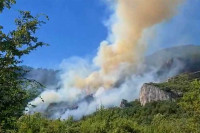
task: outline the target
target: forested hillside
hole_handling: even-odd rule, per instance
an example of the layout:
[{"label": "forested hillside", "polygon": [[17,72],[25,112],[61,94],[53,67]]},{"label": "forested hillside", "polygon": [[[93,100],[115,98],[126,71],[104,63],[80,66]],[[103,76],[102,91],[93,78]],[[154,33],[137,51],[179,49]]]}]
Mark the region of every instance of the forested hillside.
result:
[{"label": "forested hillside", "polygon": [[108,109],[104,109],[103,105],[100,109],[98,109],[94,114],[84,117],[80,120],[76,121],[71,117],[70,119],[62,121],[60,120],[50,120],[38,113],[34,115],[25,115],[20,118],[17,123],[17,129],[19,133],[33,133],[38,132],[45,133],[76,133],[110,133],[137,133],[141,132],[148,133],[168,133],[172,132],[181,133],[187,133],[192,132],[196,133],[200,132],[200,82],[199,78],[200,78],[199,72],[195,73],[187,73],[179,75],[169,79],[168,82],[158,83],[151,83],[163,89],[169,91],[181,91],[183,96],[172,101],[168,100],[164,101],[157,101],[148,103],[142,107],[138,99],[129,103],[125,103],[125,105],[123,108],[117,107]]}]

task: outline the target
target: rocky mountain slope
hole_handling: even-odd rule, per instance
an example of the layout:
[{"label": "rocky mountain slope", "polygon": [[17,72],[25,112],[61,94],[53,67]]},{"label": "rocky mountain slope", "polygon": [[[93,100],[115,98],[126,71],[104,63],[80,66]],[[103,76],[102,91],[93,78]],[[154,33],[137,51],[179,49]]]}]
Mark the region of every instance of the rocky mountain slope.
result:
[{"label": "rocky mountain slope", "polygon": [[140,91],[140,95],[139,97],[141,105],[143,105],[143,106],[147,103],[155,101],[173,100],[177,98],[178,97],[180,96],[177,93],[169,92],[163,90],[151,84],[149,84],[145,83],[142,87]]},{"label": "rocky mountain slope", "polygon": [[156,74],[160,81],[166,80],[168,78],[175,75],[186,72],[194,72],[200,70],[200,46],[196,45],[184,45],[182,46],[178,46],[164,49],[156,52],[146,57],[144,63],[146,67],[145,70],[146,72],[154,70],[156,70]]},{"label": "rocky mountain slope", "polygon": [[[156,52],[146,57],[145,62],[147,64],[151,66],[159,66],[161,67],[166,64],[170,64],[173,63],[173,59],[174,61],[178,61],[178,60],[184,63],[185,64],[190,65],[185,68],[185,69],[189,71],[189,70],[194,71],[200,70],[199,69],[200,66],[197,66],[197,64],[193,64],[194,62],[199,64],[200,62],[200,46],[198,45],[182,45],[180,46],[179,46],[168,48],[163,49]],[[191,67],[193,68],[188,68]],[[196,68],[195,70],[193,69]]]},{"label": "rocky mountain slope", "polygon": [[148,103],[156,101],[163,101],[168,100],[173,101],[183,96],[184,92],[189,88],[190,82],[196,80],[200,80],[200,71],[196,71],[198,72],[188,73],[186,73],[170,78],[165,82],[161,83],[145,83],[142,87],[140,91],[140,94],[139,99],[142,106],[143,104],[143,106]]}]

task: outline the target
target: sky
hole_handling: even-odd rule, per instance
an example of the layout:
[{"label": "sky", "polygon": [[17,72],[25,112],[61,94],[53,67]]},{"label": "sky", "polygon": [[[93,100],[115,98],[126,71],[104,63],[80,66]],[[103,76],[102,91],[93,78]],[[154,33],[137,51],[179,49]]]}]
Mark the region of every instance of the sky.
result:
[{"label": "sky", "polygon": [[[100,43],[102,41],[106,39],[108,35],[107,28],[104,23],[109,19],[110,14],[111,14],[103,0],[17,0],[17,4],[12,7],[12,9],[8,10],[6,9],[0,16],[0,25],[4,25],[4,31],[7,32],[15,28],[14,23],[14,18],[19,15],[18,10],[28,10],[35,14],[44,13],[48,15],[50,19],[46,24],[42,26],[37,33],[38,39],[51,45],[46,47],[39,48],[23,58],[24,62],[22,64],[34,67],[50,68],[57,69],[60,63],[65,59],[76,56],[78,57],[91,59],[95,56]],[[177,15],[171,19],[158,25],[156,25],[151,29],[156,33],[151,37],[147,37],[148,49],[148,53],[152,53],[159,49],[176,45],[193,44],[200,45],[200,1],[198,0],[187,0],[183,5],[179,7]]]}]

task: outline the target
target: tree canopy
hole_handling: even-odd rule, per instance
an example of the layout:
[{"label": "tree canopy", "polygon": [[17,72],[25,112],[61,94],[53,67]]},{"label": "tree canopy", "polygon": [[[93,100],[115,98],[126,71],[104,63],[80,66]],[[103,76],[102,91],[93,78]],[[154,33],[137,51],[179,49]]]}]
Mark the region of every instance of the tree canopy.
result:
[{"label": "tree canopy", "polygon": [[[35,16],[37,17],[31,15],[31,12],[27,11],[19,11],[19,17],[15,19],[16,30],[14,29],[8,33],[3,33],[4,26],[0,26],[0,129],[4,130],[5,129],[10,129],[14,128],[14,121],[22,115],[29,98],[29,94],[23,86],[31,82],[31,80],[26,79],[22,76],[26,73],[19,64],[22,63],[21,57],[28,54],[32,51],[36,49],[40,46],[48,45],[39,41],[35,34],[42,24],[46,23],[38,18],[42,15]],[[0,13],[3,13],[4,8],[11,8],[12,4],[15,4],[16,0],[0,0]]]}]

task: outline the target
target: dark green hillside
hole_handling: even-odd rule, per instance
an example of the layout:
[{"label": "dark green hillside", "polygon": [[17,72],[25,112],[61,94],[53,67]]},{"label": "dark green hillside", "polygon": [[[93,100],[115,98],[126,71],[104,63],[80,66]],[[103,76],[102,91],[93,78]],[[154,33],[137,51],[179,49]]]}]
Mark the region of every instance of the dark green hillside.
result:
[{"label": "dark green hillside", "polygon": [[175,91],[184,93],[190,90],[187,89],[190,88],[190,83],[196,80],[200,80],[200,71],[197,72],[189,73],[184,73],[177,76],[175,76],[171,78],[168,79],[168,81],[161,83],[150,83],[153,84],[155,86],[159,87],[161,89],[168,91]]},{"label": "dark green hillside", "polygon": [[89,116],[85,116],[85,117],[78,121],[74,121],[73,118],[64,121],[56,120],[50,120],[43,117],[39,114],[37,114],[30,116],[26,115],[20,118],[17,123],[18,133],[77,133],[141,133],[189,133],[191,132],[196,133],[200,132],[200,80],[199,82],[200,72],[192,73],[182,74],[169,79],[168,82],[153,84],[163,89],[177,90],[182,92],[184,95],[175,101],[160,101],[156,102],[148,103],[144,106],[141,106],[139,101],[137,100],[129,103],[127,107],[121,108],[115,107],[117,108],[104,109],[103,107],[96,112]]}]

